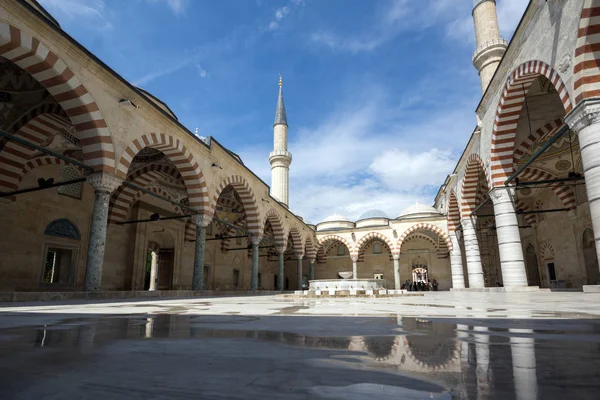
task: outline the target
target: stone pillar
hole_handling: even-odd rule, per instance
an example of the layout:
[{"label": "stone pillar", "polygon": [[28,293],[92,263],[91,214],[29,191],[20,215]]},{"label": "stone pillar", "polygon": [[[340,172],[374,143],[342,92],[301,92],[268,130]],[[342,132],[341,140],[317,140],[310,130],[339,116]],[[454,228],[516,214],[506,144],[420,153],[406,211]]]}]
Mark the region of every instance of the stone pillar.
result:
[{"label": "stone pillar", "polygon": [[204,266],[205,250],[206,228],[210,222],[208,219],[201,215],[197,215],[193,217],[193,219],[196,226],[196,232],[195,253],[193,271],[193,276],[192,289],[196,291],[203,290],[204,286]]},{"label": "stone pillar", "polygon": [[565,121],[578,136],[581,154],[589,207],[591,216],[598,260],[600,266],[600,98],[582,100],[578,106],[565,117]]},{"label": "stone pillar", "polygon": [[494,204],[494,210],[500,261],[504,287],[526,287],[528,284],[518,222],[513,199],[514,188],[498,187],[491,190],[490,196]]},{"label": "stone pillar", "polygon": [[259,254],[259,245],[262,240],[262,236],[253,235],[251,238],[252,246],[252,261],[251,274],[251,278],[250,291],[254,291],[258,290],[258,286]]},{"label": "stone pillar", "polygon": [[302,262],[303,258],[303,254],[301,255],[297,255],[298,262],[297,267],[297,288],[298,290],[302,290],[303,267]]},{"label": "stone pillar", "polygon": [[358,267],[357,265],[358,257],[357,255],[355,259],[353,256],[352,260],[353,264],[353,279],[358,279]]},{"label": "stone pillar", "polygon": [[465,288],[464,274],[463,272],[462,257],[460,245],[459,241],[456,235],[456,231],[452,231],[449,236],[452,244],[453,250],[450,256],[451,269],[452,279],[452,288],[458,289]]},{"label": "stone pillar", "polygon": [[393,255],[394,275],[395,289],[400,291],[401,286],[400,271],[400,267],[399,260],[400,256],[399,254],[395,254]]},{"label": "stone pillar", "polygon": [[84,282],[84,291],[99,291],[101,286],[103,263],[105,248],[110,195],[122,182],[122,180],[114,176],[104,172],[91,174],[87,177],[87,181],[94,189],[95,198],[89,239],[86,270]]},{"label": "stone pillar", "polygon": [[309,259],[309,281],[311,280],[315,280],[315,276],[314,265],[316,260],[314,258],[310,258],[312,259]]},{"label": "stone pillar", "polygon": [[475,228],[476,224],[475,219],[477,217],[471,216],[473,217],[467,217],[460,221],[463,228],[463,233],[465,246],[469,284],[469,288],[481,288],[485,287],[480,252]]},{"label": "stone pillar", "polygon": [[284,266],[284,255],[286,247],[284,245],[283,247],[279,247],[276,249],[278,252],[278,290],[280,291],[284,291],[285,280],[284,275],[285,271]]},{"label": "stone pillar", "polygon": [[156,290],[157,268],[158,270],[158,255],[156,250],[152,250],[151,253],[151,263],[150,280],[149,291],[153,291]]},{"label": "stone pillar", "polygon": [[517,400],[538,399],[536,362],[534,340],[532,337],[518,337],[521,335],[533,336],[534,332],[530,329],[508,329],[511,334],[510,341],[512,360],[513,373],[516,395]]}]

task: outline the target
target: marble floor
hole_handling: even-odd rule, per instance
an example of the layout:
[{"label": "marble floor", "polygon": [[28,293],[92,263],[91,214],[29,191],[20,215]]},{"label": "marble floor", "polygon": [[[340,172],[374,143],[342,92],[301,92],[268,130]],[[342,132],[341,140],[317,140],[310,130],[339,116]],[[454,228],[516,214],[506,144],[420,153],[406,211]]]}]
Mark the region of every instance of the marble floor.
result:
[{"label": "marble floor", "polygon": [[464,293],[434,292],[421,297],[365,299],[285,299],[275,296],[209,297],[153,301],[18,303],[0,304],[0,399],[311,399],[597,399],[600,392],[600,294],[566,293]]}]

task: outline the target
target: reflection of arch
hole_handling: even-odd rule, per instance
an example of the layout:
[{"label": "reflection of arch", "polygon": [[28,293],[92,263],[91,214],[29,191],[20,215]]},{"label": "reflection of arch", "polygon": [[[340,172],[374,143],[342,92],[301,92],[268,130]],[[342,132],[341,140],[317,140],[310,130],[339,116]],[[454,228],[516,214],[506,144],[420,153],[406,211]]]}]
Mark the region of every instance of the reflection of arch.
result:
[{"label": "reflection of arch", "polygon": [[51,51],[37,39],[15,27],[4,22],[0,22],[0,55],[22,68],[48,90],[48,91],[61,106],[80,135],[84,164],[109,172],[114,172],[114,149],[113,142],[99,108],[92,96],[74,73],[55,53]]},{"label": "reflection of arch", "polygon": [[[461,210],[461,214],[463,218],[470,216],[480,200],[480,188],[487,192],[490,187],[490,184],[488,174],[483,162],[478,154],[471,154],[468,159],[464,177],[462,182],[461,195],[462,203]],[[486,176],[482,183],[480,180],[480,172]]]},{"label": "reflection of arch", "polygon": [[425,369],[436,370],[446,368],[451,362],[459,357],[460,343],[454,339],[455,337],[454,326],[449,324],[435,324],[430,321],[426,321],[412,318],[404,318],[403,323],[404,329],[416,333],[425,335],[408,335],[403,337],[403,343],[405,350],[408,355],[416,364]]},{"label": "reflection of arch", "polygon": [[80,232],[76,225],[69,220],[65,218],[61,218],[53,221],[45,228],[44,234],[49,236],[53,236],[70,239],[76,240],[80,240]]},{"label": "reflection of arch", "polygon": [[117,175],[122,178],[126,178],[129,168],[135,156],[145,147],[150,147],[160,151],[166,155],[179,171],[185,184],[185,188],[188,194],[189,201],[189,205],[195,209],[200,211],[207,212],[209,204],[206,183],[198,164],[191,153],[183,143],[177,138],[161,133],[150,133],[133,140],[127,148],[122,154],[117,169]]},{"label": "reflection of arch", "polygon": [[499,102],[492,134],[491,155],[492,184],[490,188],[503,185],[506,180],[513,170],[513,158],[518,119],[519,119],[526,95],[531,85],[539,75],[543,75],[552,83],[560,98],[566,113],[570,112],[572,108],[572,103],[566,87],[558,73],[545,63],[541,61],[529,61],[522,64],[513,71],[507,80]]},{"label": "reflection of arch", "polygon": [[218,187],[211,200],[209,214],[212,218],[215,212],[218,200],[222,192],[229,186],[233,187],[236,191],[242,203],[246,216],[247,231],[255,235],[260,235],[262,231],[261,221],[259,219],[258,208],[257,208],[255,195],[246,180],[238,174],[230,177],[225,178]]},{"label": "reflection of arch", "polygon": [[378,232],[369,232],[359,240],[355,247],[359,253],[365,245],[371,241],[378,240],[384,243],[388,247],[388,251],[393,254],[396,254],[397,252],[392,241],[384,235]]},{"label": "reflection of arch", "polygon": [[579,34],[577,38],[574,63],[574,75],[573,82],[575,102],[578,105],[583,99],[600,96],[600,65],[593,60],[600,42],[600,38],[597,32],[597,16],[600,9],[600,2],[597,0],[585,0],[581,14],[578,30]]},{"label": "reflection of arch", "polygon": [[458,204],[457,198],[453,189],[450,192],[448,204],[448,226],[449,232],[454,232],[460,225],[460,210]]},{"label": "reflection of arch", "polygon": [[440,228],[434,225],[426,223],[418,223],[409,228],[401,235],[399,239],[396,247],[400,250],[403,242],[406,237],[412,233],[419,230],[427,230],[432,232],[443,238],[450,252],[454,250],[451,242],[446,232],[445,232]]},{"label": "reflection of arch", "polygon": [[393,354],[393,352],[396,347],[396,336],[367,336],[363,338],[366,350],[373,355],[376,360],[385,360],[390,358]]},{"label": "reflection of arch", "polygon": [[281,246],[285,245],[285,234],[283,225],[281,221],[281,218],[279,214],[275,209],[271,208],[265,215],[264,221],[262,225],[264,230],[266,224],[268,220],[271,225],[273,230],[273,235],[275,244]]}]

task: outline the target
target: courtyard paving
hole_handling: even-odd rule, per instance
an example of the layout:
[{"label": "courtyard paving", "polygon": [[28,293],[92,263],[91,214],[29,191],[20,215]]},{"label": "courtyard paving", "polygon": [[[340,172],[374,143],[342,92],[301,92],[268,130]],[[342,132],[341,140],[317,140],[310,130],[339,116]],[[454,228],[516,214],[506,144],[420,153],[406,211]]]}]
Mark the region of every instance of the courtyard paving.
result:
[{"label": "courtyard paving", "polygon": [[411,297],[367,299],[286,299],[276,296],[208,297],[145,301],[7,303],[0,305],[0,399],[323,399],[597,399],[600,388],[600,295],[570,292],[532,293],[463,293],[435,292]]}]

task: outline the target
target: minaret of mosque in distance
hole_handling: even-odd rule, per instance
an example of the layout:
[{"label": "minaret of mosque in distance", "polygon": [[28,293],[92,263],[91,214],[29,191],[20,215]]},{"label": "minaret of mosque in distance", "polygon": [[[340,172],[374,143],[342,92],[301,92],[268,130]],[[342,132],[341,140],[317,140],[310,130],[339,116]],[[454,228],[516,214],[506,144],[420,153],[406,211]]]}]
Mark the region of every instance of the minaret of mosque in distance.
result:
[{"label": "minaret of mosque in distance", "polygon": [[477,48],[474,53],[472,61],[480,76],[482,92],[485,92],[507,48],[507,41],[500,36],[495,0],[474,0],[473,17],[475,27],[476,43]]},{"label": "minaret of mosque in distance", "polygon": [[289,204],[289,167],[292,161],[292,154],[287,150],[288,138],[288,126],[282,88],[282,79],[280,75],[279,82],[279,94],[278,98],[275,118],[273,127],[274,131],[274,149],[270,154],[269,160],[272,168],[271,195],[287,207]]}]

